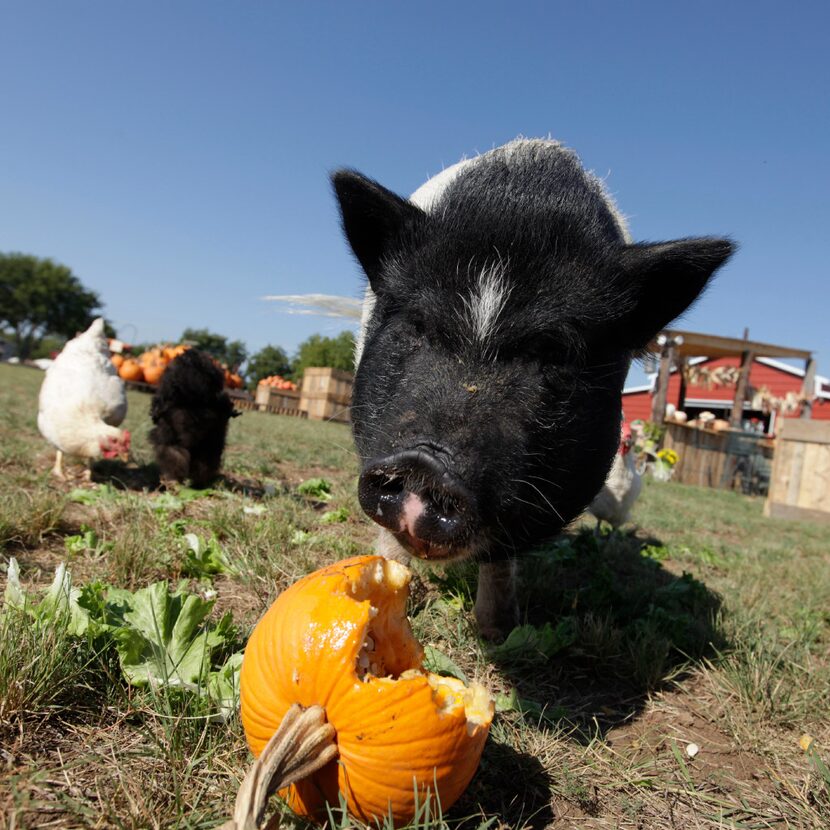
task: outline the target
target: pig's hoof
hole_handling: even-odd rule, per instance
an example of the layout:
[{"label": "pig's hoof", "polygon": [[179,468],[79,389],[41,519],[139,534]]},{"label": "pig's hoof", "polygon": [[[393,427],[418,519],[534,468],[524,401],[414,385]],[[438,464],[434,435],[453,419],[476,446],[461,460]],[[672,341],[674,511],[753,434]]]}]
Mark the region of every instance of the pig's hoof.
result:
[{"label": "pig's hoof", "polygon": [[519,623],[519,615],[518,606],[512,606],[495,608],[491,607],[483,607],[477,603],[475,609],[475,615],[480,637],[485,641],[496,644],[501,643]]},{"label": "pig's hoof", "polygon": [[479,625],[479,636],[485,641],[497,645],[505,641],[507,635],[506,632],[499,627],[490,625],[486,626]]}]

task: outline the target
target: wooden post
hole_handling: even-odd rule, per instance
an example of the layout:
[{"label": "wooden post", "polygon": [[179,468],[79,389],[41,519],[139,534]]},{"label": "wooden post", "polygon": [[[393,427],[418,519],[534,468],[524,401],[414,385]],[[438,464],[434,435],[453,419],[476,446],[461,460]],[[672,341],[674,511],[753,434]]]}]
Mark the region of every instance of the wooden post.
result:
[{"label": "wooden post", "polygon": [[685,405],[687,390],[686,376],[687,364],[687,360],[685,357],[681,357],[678,362],[678,372],[680,375],[680,382],[679,397],[677,405],[677,410],[685,410]]},{"label": "wooden post", "polygon": [[803,404],[800,417],[807,419],[812,418],[812,399],[815,394],[815,385],[816,367],[814,359],[811,357],[807,359],[805,366],[805,374],[802,389],[802,396],[805,400]]},{"label": "wooden post", "polygon": [[743,420],[743,405],[746,398],[749,384],[750,371],[754,360],[754,355],[752,351],[747,350],[742,353],[742,359],[739,377],[736,386],[734,402],[729,421],[731,427],[736,428],[740,428]]},{"label": "wooden post", "polygon": [[665,412],[668,395],[668,387],[675,349],[673,341],[667,341],[662,346],[659,370],[654,392],[651,421],[661,426],[665,420]]}]

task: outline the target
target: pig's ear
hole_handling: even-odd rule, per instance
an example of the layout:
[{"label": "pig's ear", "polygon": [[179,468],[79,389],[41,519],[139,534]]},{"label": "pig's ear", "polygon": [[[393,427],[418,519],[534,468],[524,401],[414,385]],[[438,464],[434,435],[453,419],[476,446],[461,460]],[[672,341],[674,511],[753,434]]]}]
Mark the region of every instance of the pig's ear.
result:
[{"label": "pig's ear", "polygon": [[384,257],[394,249],[396,241],[409,226],[425,217],[425,213],[413,204],[371,180],[353,171],[343,170],[332,175],[332,181],[341,212],[344,231],[351,248],[367,275],[374,291],[378,292],[381,267]]},{"label": "pig's ear", "polygon": [[621,253],[618,290],[624,299],[618,307],[623,313],[614,320],[614,328],[626,347],[637,350],[644,348],[659,331],[689,308],[702,293],[713,274],[733,253],[735,246],[730,240],[721,238],[692,238],[653,244],[634,244],[626,246]]}]

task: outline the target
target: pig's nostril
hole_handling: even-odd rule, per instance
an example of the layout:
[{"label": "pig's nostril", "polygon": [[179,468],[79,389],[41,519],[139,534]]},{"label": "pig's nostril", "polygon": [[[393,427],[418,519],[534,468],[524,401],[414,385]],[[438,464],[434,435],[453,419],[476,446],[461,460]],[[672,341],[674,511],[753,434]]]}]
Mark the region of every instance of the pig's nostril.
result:
[{"label": "pig's nostril", "polygon": [[431,504],[438,515],[447,519],[453,519],[459,516],[462,511],[462,506],[457,499],[440,490],[433,490],[424,493],[425,499]]},{"label": "pig's nostril", "polygon": [[374,477],[375,481],[372,481],[372,485],[376,488],[378,493],[382,495],[398,495],[402,493],[404,489],[404,482],[401,477],[394,475],[379,475]]},{"label": "pig's nostril", "polygon": [[365,490],[369,494],[378,498],[397,498],[404,492],[404,481],[399,475],[379,472],[374,473],[364,473],[360,478],[360,489]]},{"label": "pig's nostril", "polygon": [[400,475],[376,470],[362,473],[359,481],[358,494],[360,503],[365,512],[372,518],[385,526],[390,526],[397,521],[397,516],[402,506],[405,490],[405,481]]}]

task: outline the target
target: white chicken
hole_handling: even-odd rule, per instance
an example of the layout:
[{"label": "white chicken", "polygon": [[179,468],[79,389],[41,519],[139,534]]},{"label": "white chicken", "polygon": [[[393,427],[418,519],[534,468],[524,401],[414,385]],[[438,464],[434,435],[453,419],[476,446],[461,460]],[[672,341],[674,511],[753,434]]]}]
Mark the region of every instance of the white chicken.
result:
[{"label": "white chicken", "polygon": [[631,510],[639,495],[642,488],[642,478],[636,469],[634,457],[631,451],[634,441],[630,426],[625,423],[622,428],[620,447],[607,477],[605,483],[588,508],[588,512],[597,518],[597,529],[603,520],[609,523],[615,529],[628,521]]},{"label": "white chicken", "polygon": [[[97,318],[87,330],[67,343],[47,371],[39,395],[38,427],[41,433],[58,451],[52,473],[63,479],[62,455],[78,456],[91,461],[102,457],[127,459],[130,446],[130,432],[118,428],[128,411],[125,386],[110,359],[102,318]],[[87,477],[92,473],[88,468]]]}]

